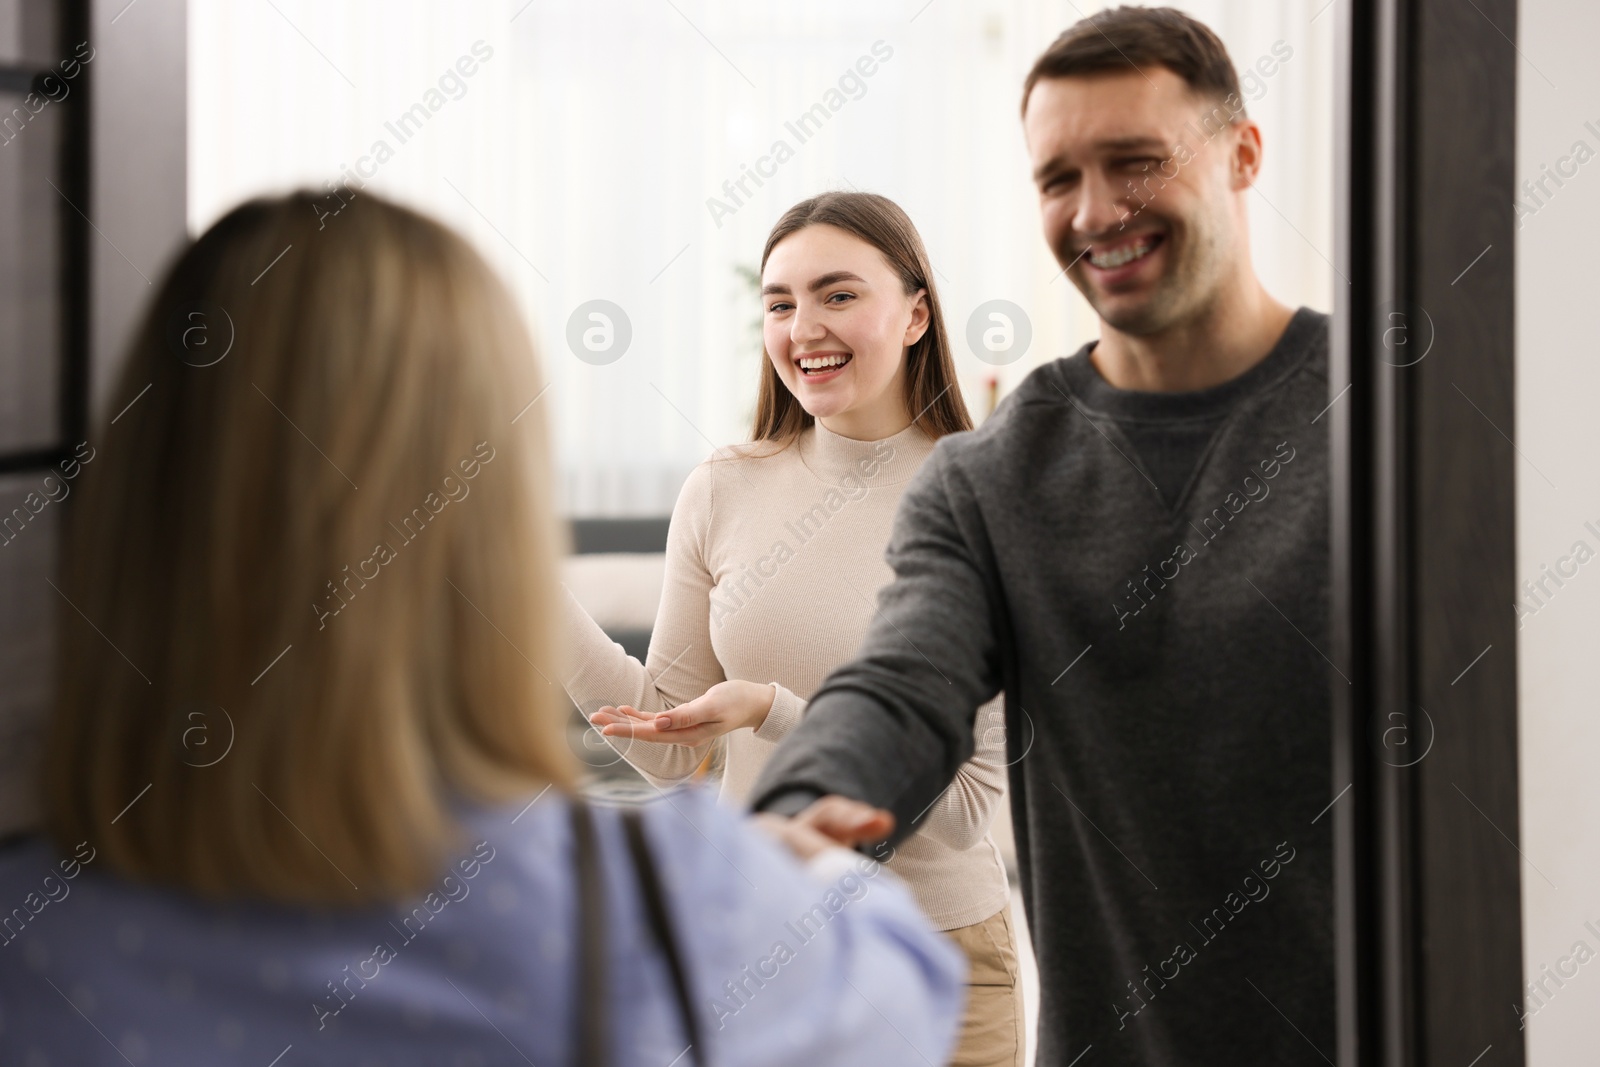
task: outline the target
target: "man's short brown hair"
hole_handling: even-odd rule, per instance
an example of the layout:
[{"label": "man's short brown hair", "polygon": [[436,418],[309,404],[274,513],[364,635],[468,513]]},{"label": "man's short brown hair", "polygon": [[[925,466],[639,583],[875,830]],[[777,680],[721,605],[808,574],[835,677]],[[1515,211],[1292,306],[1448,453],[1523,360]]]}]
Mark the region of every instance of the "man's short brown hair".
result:
[{"label": "man's short brown hair", "polygon": [[1021,105],[1024,116],[1032,89],[1040,79],[1079,76],[1113,71],[1140,70],[1152,66],[1165,67],[1181,77],[1193,93],[1225,103],[1237,119],[1245,116],[1237,73],[1223,43],[1210,28],[1181,11],[1166,7],[1121,6],[1098,12],[1071,25],[1039,57],[1026,78]]}]

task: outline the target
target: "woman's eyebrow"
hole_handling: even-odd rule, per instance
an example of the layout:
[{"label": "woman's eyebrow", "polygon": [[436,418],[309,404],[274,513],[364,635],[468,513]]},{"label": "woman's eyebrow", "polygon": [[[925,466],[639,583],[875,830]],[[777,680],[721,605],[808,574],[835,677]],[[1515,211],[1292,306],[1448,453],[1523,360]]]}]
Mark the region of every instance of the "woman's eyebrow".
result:
[{"label": "woman's eyebrow", "polygon": [[[865,284],[865,279],[849,271],[841,270],[823,274],[809,283],[807,289],[813,293],[823,288],[841,281],[852,281]],[[792,290],[786,284],[778,283],[773,283],[763,286],[761,291],[763,296],[771,295],[790,294]]]},{"label": "woman's eyebrow", "polygon": [[813,280],[808,286],[808,291],[815,292],[825,287],[844,281],[865,282],[863,278],[847,270],[840,270],[824,274]]}]

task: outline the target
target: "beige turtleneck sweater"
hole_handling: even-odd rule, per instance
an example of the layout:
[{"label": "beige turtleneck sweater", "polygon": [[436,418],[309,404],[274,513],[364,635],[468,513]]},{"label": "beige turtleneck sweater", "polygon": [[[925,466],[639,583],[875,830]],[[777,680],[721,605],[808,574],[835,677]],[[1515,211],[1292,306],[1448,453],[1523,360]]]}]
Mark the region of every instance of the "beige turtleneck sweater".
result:
[{"label": "beige turtleneck sweater", "polygon": [[[853,441],[815,424],[784,450],[765,443],[721,449],[691,472],[676,503],[668,532],[663,591],[645,665],[631,658],[607,636],[568,592],[565,611],[571,654],[563,684],[586,717],[604,705],[629,705],[649,714],[690,701],[723,679],[766,681],[775,686],[775,700],[760,729],[739,729],[696,748],[608,738],[632,765],[659,787],[691,776],[714,744],[725,744],[721,797],[742,804],[775,744],[799,722],[809,698],[830,671],[853,656],[875,611],[877,591],[893,577],[883,555],[901,493],[934,444],[916,425],[880,442]],[[1008,904],[1005,868],[988,828],[1003,796],[1007,776],[1003,718],[998,698],[978,711],[974,755],[918,822],[919,830],[901,843],[889,865],[906,881],[931,923],[944,931],[984,921]]]}]

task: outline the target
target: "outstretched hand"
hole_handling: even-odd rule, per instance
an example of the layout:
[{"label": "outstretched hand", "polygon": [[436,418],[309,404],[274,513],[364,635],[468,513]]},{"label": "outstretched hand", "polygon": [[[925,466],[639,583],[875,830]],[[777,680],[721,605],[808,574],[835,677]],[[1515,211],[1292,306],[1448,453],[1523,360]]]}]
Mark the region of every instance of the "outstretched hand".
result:
[{"label": "outstretched hand", "polygon": [[754,818],[758,826],[786,845],[803,861],[829,847],[852,848],[859,844],[872,844],[886,839],[894,829],[895,819],[892,813],[857,800],[838,795],[828,795],[818,799],[792,818],[768,812],[758,813]]},{"label": "outstretched hand", "polygon": [[728,680],[715,684],[702,696],[661,713],[650,715],[629,706],[603,706],[588,719],[604,736],[656,743],[697,746],[740,727],[757,728],[763,723],[776,695],[773,686],[739,680]]}]

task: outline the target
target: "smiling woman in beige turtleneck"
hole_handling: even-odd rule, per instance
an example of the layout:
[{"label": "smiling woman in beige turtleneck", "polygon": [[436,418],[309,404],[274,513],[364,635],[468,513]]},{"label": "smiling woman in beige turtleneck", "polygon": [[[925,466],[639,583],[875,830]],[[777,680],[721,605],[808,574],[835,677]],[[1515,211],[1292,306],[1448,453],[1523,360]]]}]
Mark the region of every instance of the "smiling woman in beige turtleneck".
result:
[{"label": "smiling woman in beige turtleneck", "polygon": [[[910,220],[892,202],[872,194],[830,193],[792,207],[769,236],[762,266],[765,363],[753,443],[720,450],[690,473],[675,506],[668,534],[665,581],[647,660],[642,666],[611,641],[568,593],[566,612],[573,654],[563,684],[583,711],[633,766],[658,786],[690,777],[715,745],[724,746],[723,798],[742,803],[773,748],[801,720],[807,700],[833,668],[851,659],[874,613],[877,592],[893,575],[883,556],[900,493],[943,434],[968,428],[925,252]],[[972,756],[887,863],[906,881],[929,919],[968,952],[968,1008],[953,1065],[1020,1065],[1022,1014],[1005,871],[988,827],[1003,796],[1006,775],[1003,719],[997,706],[979,710]]]}]

